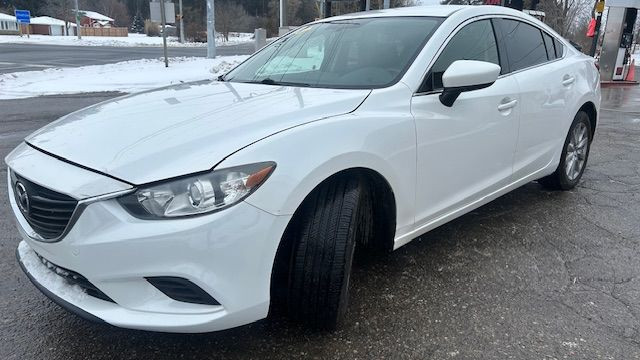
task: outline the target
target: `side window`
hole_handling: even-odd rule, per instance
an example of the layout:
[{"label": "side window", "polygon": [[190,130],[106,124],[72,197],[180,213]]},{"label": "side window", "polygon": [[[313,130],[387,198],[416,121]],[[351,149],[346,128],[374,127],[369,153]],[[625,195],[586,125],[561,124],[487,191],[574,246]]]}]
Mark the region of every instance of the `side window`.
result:
[{"label": "side window", "polygon": [[556,58],[561,58],[563,55],[564,47],[563,49],[563,44],[558,40],[554,38],[554,44],[556,56]]},{"label": "side window", "polygon": [[511,71],[515,71],[546,62],[548,60],[547,53],[540,29],[520,21],[504,19],[500,19],[496,22],[500,28],[500,36],[503,44],[506,49]]},{"label": "side window", "polygon": [[549,61],[557,58],[555,51],[552,37],[546,33],[543,32],[543,36],[546,49]]},{"label": "side window", "polygon": [[433,65],[421,88],[420,92],[443,89],[442,76],[446,69],[456,60],[476,60],[489,62],[500,65],[496,42],[492,25],[490,20],[480,20],[467,25],[452,37]]}]

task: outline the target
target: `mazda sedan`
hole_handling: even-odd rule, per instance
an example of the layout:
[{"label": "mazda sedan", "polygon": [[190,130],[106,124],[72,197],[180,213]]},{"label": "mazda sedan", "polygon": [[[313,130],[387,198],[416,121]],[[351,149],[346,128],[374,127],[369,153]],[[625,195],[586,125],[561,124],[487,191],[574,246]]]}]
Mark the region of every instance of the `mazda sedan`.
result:
[{"label": "mazda sedan", "polygon": [[317,328],[334,328],[345,313],[354,252],[395,250],[422,234],[535,179],[548,188],[567,190],[575,187],[584,172],[597,123],[600,100],[599,76],[593,59],[583,55],[549,27],[520,12],[496,6],[433,6],[374,11],[330,18],[305,25],[272,43],[217,80],[183,84],[117,98],[70,114],[33,133],[7,157],[10,201],[22,239],[17,248],[19,263],[32,282],[56,303],[85,318],[127,328],[172,332],[205,332],[240,326],[266,317],[271,309],[282,309],[292,318]]}]

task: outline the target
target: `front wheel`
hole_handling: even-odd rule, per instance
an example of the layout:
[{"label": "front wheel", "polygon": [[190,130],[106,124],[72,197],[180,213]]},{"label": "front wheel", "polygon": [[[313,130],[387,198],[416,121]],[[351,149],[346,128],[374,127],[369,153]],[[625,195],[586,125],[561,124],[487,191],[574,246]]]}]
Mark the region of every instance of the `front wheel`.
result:
[{"label": "front wheel", "polygon": [[581,110],[575,117],[567,136],[564,145],[559,165],[553,174],[539,180],[540,183],[547,188],[559,190],[569,190],[575,187],[578,183],[582,176],[587,164],[592,136],[591,123],[588,115]]},{"label": "front wheel", "polygon": [[294,225],[290,235],[295,240],[292,252],[287,299],[287,308],[290,316],[315,328],[330,330],[335,328],[346,311],[350,275],[355,246],[359,239],[368,235],[371,223],[371,214],[365,182],[357,176],[338,176],[324,183],[306,199],[300,213],[296,215]]}]

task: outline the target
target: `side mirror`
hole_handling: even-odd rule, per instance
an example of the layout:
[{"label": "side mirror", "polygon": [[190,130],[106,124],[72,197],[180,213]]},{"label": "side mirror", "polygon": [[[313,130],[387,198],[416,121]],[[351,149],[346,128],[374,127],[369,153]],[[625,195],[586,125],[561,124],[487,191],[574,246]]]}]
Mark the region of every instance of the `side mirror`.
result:
[{"label": "side mirror", "polygon": [[442,78],[444,89],[439,98],[442,104],[450,108],[462,92],[477,90],[489,87],[496,81],[500,73],[501,66],[489,62],[469,60],[456,60],[445,71]]}]

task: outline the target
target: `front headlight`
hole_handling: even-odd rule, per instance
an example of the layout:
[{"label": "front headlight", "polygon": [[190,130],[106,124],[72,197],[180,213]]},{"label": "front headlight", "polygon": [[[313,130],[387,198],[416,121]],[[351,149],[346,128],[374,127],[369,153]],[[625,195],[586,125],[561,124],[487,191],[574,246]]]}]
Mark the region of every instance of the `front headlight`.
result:
[{"label": "front headlight", "polygon": [[275,162],[264,162],[217,170],[201,174],[184,177],[159,183],[142,186],[134,192],[118,199],[121,205],[134,216],[144,219],[159,219],[172,218],[209,213],[229,207],[245,198],[262,184],[275,168]]}]

